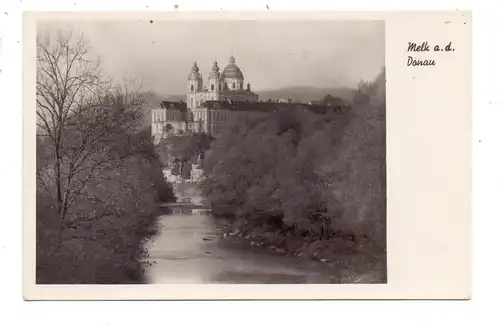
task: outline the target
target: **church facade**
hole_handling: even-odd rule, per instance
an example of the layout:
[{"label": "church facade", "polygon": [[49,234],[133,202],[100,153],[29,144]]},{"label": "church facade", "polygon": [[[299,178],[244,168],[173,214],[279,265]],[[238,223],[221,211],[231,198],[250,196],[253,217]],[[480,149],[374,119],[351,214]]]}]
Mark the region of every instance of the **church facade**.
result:
[{"label": "church facade", "polygon": [[188,77],[186,92],[186,101],[176,102],[162,101],[157,107],[152,109],[152,135],[157,143],[163,137],[173,134],[187,134],[195,132],[205,132],[211,135],[218,133],[227,123],[231,118],[231,103],[241,102],[248,103],[258,103],[258,95],[251,91],[251,87],[248,82],[245,86],[243,71],[235,64],[235,58],[231,56],[228,64],[221,73],[217,63],[215,61],[208,76],[208,83],[204,85],[204,80],[195,61]]},{"label": "church facade", "polygon": [[221,73],[216,61],[214,63],[208,77],[208,82],[206,86],[197,63],[195,62],[187,79],[186,99],[178,102],[168,101],[163,101],[156,107],[152,109],[152,118],[151,131],[156,144],[163,138],[173,135],[187,134],[203,132],[215,137],[233,120],[269,113],[279,109],[306,109],[318,113],[324,113],[332,109],[338,113],[347,107],[340,98],[333,98],[322,103],[303,103],[280,99],[273,101],[269,100],[265,102],[259,101],[258,95],[251,91],[250,84],[244,85],[244,77],[242,72],[235,62],[235,58],[231,56],[228,64]]},{"label": "church facade", "polygon": [[228,64],[220,74],[217,62],[214,63],[208,77],[208,84],[205,86],[203,82],[203,78],[195,61],[188,79],[187,88],[187,108],[194,110],[201,107],[205,101],[223,101],[227,100],[257,102],[258,100],[258,95],[252,92],[249,83],[244,87],[244,76],[242,72],[235,62],[235,58],[231,56]]}]

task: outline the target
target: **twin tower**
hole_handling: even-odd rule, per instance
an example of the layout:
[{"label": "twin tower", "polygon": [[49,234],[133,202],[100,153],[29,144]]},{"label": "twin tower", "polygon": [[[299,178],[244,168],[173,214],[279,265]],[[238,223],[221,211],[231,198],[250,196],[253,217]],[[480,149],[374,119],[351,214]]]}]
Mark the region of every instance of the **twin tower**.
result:
[{"label": "twin tower", "polygon": [[216,61],[213,66],[209,74],[207,87],[204,86],[203,79],[196,62],[194,62],[191,72],[188,78],[187,89],[187,109],[193,109],[200,108],[205,101],[223,101],[227,100],[238,101],[247,101],[254,102],[258,101],[258,95],[252,92],[249,83],[244,90],[244,77],[242,72],[235,62],[234,56],[231,56],[228,64],[221,73]]}]

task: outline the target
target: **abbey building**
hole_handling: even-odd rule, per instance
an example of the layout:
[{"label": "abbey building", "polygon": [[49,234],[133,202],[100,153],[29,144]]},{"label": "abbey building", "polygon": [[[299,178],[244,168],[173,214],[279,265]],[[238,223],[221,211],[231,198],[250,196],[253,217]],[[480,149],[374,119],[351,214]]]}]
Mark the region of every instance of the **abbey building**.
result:
[{"label": "abbey building", "polygon": [[244,84],[244,75],[235,62],[235,58],[231,56],[228,64],[221,73],[216,61],[213,65],[208,77],[208,82],[205,86],[198,64],[194,63],[187,79],[186,100],[176,102],[172,101],[163,101],[156,107],[152,109],[152,120],[151,129],[154,140],[156,144],[161,139],[173,135],[187,134],[203,132],[215,137],[234,119],[262,114],[267,114],[281,108],[288,109],[307,109],[317,113],[324,113],[329,110],[342,110],[345,105],[341,99],[332,97],[328,102],[316,103],[308,103],[292,102],[291,99],[274,101],[270,100],[265,102],[259,101],[258,95],[251,91],[250,84]]},{"label": "abbey building", "polygon": [[217,63],[214,63],[208,77],[208,82],[205,86],[202,75],[196,61],[193,65],[187,81],[186,96],[186,101],[174,102],[162,101],[157,108],[152,109],[152,134],[156,141],[170,134],[179,134],[197,132],[204,132],[213,135],[222,129],[230,118],[229,108],[228,104],[237,102],[252,103],[258,102],[258,95],[251,91],[250,83],[245,85],[243,73],[235,62],[235,58],[231,56],[228,64],[221,73]]},{"label": "abbey building", "polygon": [[257,94],[253,93],[250,88],[250,83],[244,87],[244,76],[240,69],[235,63],[235,58],[231,56],[228,64],[224,69],[222,73],[219,72],[219,67],[215,61],[209,74],[207,87],[204,86],[203,79],[196,62],[194,64],[188,78],[187,89],[187,109],[199,109],[203,103],[208,100],[215,101],[222,101],[227,100],[257,102],[258,98]]}]

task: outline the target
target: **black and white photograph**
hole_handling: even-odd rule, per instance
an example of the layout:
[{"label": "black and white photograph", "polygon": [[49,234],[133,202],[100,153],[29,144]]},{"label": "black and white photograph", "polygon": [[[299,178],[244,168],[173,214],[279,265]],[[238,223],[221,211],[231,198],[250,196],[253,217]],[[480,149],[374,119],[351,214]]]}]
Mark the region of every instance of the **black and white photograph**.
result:
[{"label": "black and white photograph", "polygon": [[23,15],[23,198],[23,298],[27,300],[197,300],[471,299],[471,106],[471,13],[456,11],[412,12],[294,12],[266,11],[256,12],[171,10],[162,12],[152,9],[148,12],[34,12]]},{"label": "black and white photograph", "polygon": [[53,21],[38,21],[36,40],[36,284],[324,284],[387,283],[386,208],[385,33],[383,20],[289,21],[216,20],[143,20]]},{"label": "black and white photograph", "polygon": [[[398,8],[368,2],[347,4],[323,2],[195,2],[92,0],[48,3],[26,0],[7,2],[0,16],[0,101],[4,110],[2,173],[5,223],[0,239],[2,293],[7,317],[41,324],[132,324],[176,320],[199,323],[318,323],[327,318],[339,322],[370,323],[379,316],[386,323],[458,323],[473,319],[481,302],[494,301],[495,269],[491,252],[495,218],[491,218],[495,200],[498,158],[494,156],[498,99],[495,89],[496,54],[500,46],[489,38],[496,20],[494,8],[474,9],[438,6],[402,6]],[[487,223],[477,223],[477,217],[489,215]]]}]

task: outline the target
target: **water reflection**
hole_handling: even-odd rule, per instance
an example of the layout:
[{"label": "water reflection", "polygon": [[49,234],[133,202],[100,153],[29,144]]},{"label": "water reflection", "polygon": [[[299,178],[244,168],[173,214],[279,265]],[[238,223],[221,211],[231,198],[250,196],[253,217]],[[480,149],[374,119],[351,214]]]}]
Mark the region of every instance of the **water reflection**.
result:
[{"label": "water reflection", "polygon": [[332,283],[331,270],[320,262],[306,260],[294,257],[277,255],[262,248],[257,248],[242,246],[236,247],[228,241],[219,238],[212,218],[206,209],[172,208],[170,212],[160,217],[160,232],[149,245],[148,250],[150,254],[148,259],[155,262],[148,270],[147,276],[150,283],[192,284],[201,283]]}]

